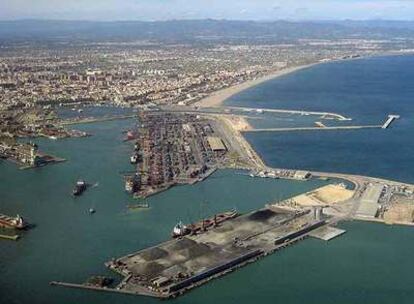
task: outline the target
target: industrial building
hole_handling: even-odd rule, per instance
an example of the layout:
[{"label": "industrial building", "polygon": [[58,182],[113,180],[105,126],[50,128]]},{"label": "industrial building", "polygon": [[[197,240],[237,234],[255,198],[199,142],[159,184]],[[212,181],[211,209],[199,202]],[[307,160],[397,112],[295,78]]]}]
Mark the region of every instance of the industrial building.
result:
[{"label": "industrial building", "polygon": [[211,149],[214,151],[226,151],[227,149],[221,138],[212,136],[209,136],[207,139]]}]

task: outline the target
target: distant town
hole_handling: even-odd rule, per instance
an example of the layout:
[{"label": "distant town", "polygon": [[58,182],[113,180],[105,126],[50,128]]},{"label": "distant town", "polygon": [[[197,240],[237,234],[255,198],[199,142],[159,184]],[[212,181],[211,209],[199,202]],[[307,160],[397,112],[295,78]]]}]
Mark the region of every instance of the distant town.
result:
[{"label": "distant town", "polygon": [[171,41],[167,43],[155,40],[99,41],[71,40],[71,43],[61,44],[58,39],[45,48],[34,40],[23,41],[5,38],[0,49],[0,155],[30,166],[44,162],[30,156],[31,147],[14,141],[17,137],[47,137],[53,139],[88,136],[83,132],[67,129],[70,123],[94,121],[93,117],[74,117],[64,120],[57,115],[56,110],[60,107],[68,107],[81,113],[84,106],[109,106],[142,109],[157,106],[190,106],[218,91],[259,79],[287,69],[327,61],[349,59],[393,52],[409,52],[413,44],[411,38],[373,38],[368,35],[369,38],[334,37],[321,39],[299,37],[287,41],[250,37],[242,44],[239,39],[226,42],[221,39],[216,40],[211,37],[188,39],[188,41]]}]

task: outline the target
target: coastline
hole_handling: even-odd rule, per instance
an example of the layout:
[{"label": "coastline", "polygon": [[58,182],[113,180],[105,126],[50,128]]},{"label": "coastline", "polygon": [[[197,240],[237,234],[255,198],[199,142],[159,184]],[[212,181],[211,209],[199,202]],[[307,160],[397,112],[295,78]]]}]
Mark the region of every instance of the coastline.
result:
[{"label": "coastline", "polygon": [[321,64],[333,62],[358,60],[376,57],[391,56],[407,56],[414,55],[414,49],[406,52],[396,51],[391,51],[373,54],[362,56],[356,58],[340,59],[333,59],[326,61],[319,61],[307,64],[299,65],[286,68],[272,72],[268,74],[255,79],[249,80],[236,85],[225,88],[214,92],[202,99],[194,103],[193,105],[199,107],[218,107],[222,106],[225,101],[232,96],[238,93],[255,86],[264,82],[302,70]]},{"label": "coastline", "polygon": [[238,93],[252,87],[272,79],[286,75],[301,70],[323,63],[324,62],[317,62],[309,64],[291,67],[279,70],[267,75],[254,79],[243,82],[239,84],[222,89],[217,91],[202,99],[198,101],[193,104],[194,106],[203,107],[217,107],[222,105],[225,100]]}]

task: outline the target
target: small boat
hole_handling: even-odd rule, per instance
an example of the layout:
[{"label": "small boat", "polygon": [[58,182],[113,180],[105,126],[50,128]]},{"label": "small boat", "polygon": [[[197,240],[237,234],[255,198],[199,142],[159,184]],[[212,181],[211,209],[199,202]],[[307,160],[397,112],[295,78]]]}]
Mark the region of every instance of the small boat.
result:
[{"label": "small boat", "polygon": [[91,208],[90,207],[89,212],[91,214],[93,214],[97,211],[95,209]]},{"label": "small boat", "polygon": [[78,180],[75,185],[75,186],[72,191],[72,193],[74,196],[78,196],[82,194],[87,188],[87,183],[83,180]]}]

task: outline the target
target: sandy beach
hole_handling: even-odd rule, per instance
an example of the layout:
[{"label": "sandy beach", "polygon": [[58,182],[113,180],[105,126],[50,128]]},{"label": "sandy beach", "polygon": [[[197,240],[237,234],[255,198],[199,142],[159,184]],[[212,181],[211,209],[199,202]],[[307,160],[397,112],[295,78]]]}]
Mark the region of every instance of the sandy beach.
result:
[{"label": "sandy beach", "polygon": [[203,107],[214,107],[221,106],[224,101],[233,95],[238,93],[244,90],[269,80],[292,73],[296,71],[304,69],[312,66],[318,63],[314,63],[305,65],[292,67],[276,71],[268,75],[255,79],[251,80],[217,91],[193,104],[196,106]]}]

